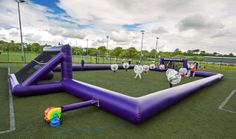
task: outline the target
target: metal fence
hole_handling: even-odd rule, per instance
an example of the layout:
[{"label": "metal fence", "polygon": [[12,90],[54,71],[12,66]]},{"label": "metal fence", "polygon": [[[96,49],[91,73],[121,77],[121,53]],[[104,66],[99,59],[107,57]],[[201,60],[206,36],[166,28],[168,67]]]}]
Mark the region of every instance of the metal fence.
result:
[{"label": "metal fence", "polygon": [[219,57],[209,56],[205,56],[204,59],[205,62],[219,64],[229,64],[236,65],[236,57]]},{"label": "metal fence", "polygon": [[[72,55],[72,58],[73,64],[80,64],[82,59],[84,60],[86,64],[113,64],[115,63],[120,64],[124,62],[129,62],[129,61],[133,64],[134,64],[139,61],[139,57],[127,58],[122,58],[113,56],[103,55],[97,55],[93,56],[87,55]],[[205,58],[204,56],[204,61],[198,61],[200,66],[202,69],[200,70],[205,70],[205,69],[201,67],[206,67],[209,69],[231,70],[232,70],[236,71],[236,58],[234,57],[218,57],[206,56]],[[5,51],[1,51],[0,56],[0,63],[23,63],[22,56],[21,52],[17,51],[9,51],[11,52]],[[26,52],[26,62],[28,63],[38,55],[39,55],[39,53],[31,52]],[[142,64],[151,64],[151,63],[156,60],[153,58],[143,57],[142,62]],[[159,59],[155,62],[158,63],[159,63]],[[189,59],[189,60],[194,61],[196,60],[193,60]]]},{"label": "metal fence", "polygon": [[[83,61],[84,59],[85,63],[90,64],[110,64],[114,63],[119,64],[126,62],[130,62],[130,63],[134,64],[139,61],[139,58],[122,58],[113,56],[101,55],[92,56],[88,55],[73,55],[72,58],[73,63],[78,63],[80,64],[82,59]],[[152,58],[143,58],[142,63],[143,64],[150,64],[155,60]],[[159,61],[160,60],[156,61],[159,62]]]},{"label": "metal fence", "polygon": [[[113,56],[103,55],[89,56],[91,55],[72,55],[72,60],[74,64],[80,64],[82,59],[88,64],[110,64],[115,63],[119,64],[121,63],[130,61],[133,65],[134,64],[140,59],[138,57],[130,58],[122,58]],[[23,63],[22,55],[19,51],[15,52],[11,51],[11,52],[6,51],[0,53],[0,63]],[[26,52],[25,54],[26,58],[26,62],[28,63],[37,56],[39,55],[39,53],[31,52]],[[144,57],[142,61],[143,64],[149,64],[156,59],[152,58],[146,58]]]}]

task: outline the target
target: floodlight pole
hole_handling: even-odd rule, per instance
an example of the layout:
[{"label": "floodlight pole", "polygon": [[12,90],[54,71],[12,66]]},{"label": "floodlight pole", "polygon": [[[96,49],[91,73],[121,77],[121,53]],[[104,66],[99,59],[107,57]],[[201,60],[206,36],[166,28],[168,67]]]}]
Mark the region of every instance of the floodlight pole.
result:
[{"label": "floodlight pole", "polygon": [[159,37],[156,37],[156,46],[155,51],[156,49],[155,58],[155,65],[156,63],[157,51],[158,41]]},{"label": "floodlight pole", "polygon": [[87,57],[88,55],[88,41],[90,40],[86,39],[87,43]]},{"label": "floodlight pole", "polygon": [[21,45],[22,56],[22,60],[23,60],[25,64],[26,62],[25,53],[23,43],[22,27],[21,22],[21,18],[20,7],[20,3],[26,2],[23,0],[16,0],[18,8],[18,12],[19,22],[20,31]]},{"label": "floodlight pole", "polygon": [[140,64],[141,62],[143,53],[142,55],[143,44],[144,34],[144,32],[146,31],[142,30],[141,31],[142,35],[141,44],[141,50],[140,59]]},{"label": "floodlight pole", "polygon": [[109,49],[108,51],[109,45],[109,36],[106,36],[107,40],[107,46],[108,56],[109,54]]}]

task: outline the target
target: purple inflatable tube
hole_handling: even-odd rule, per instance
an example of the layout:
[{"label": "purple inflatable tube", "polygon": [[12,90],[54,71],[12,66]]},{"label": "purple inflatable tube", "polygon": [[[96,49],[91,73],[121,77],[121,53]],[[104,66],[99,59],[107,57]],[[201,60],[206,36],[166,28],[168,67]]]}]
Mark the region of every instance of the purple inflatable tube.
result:
[{"label": "purple inflatable tube", "polygon": [[[87,100],[84,102],[77,103],[61,106],[63,112],[64,112],[92,105],[96,105],[108,111],[125,119],[134,123],[139,123],[147,119],[157,113],[163,110],[179,101],[189,95],[193,93],[222,79],[224,75],[207,72],[201,72],[197,71],[195,76],[201,76],[205,78],[185,84],[174,87],[156,92],[137,98],[124,95],[117,92],[106,89],[75,80],[72,77],[72,66],[71,49],[69,45],[64,45],[66,46],[61,46],[61,52],[35,73],[25,81],[21,84],[19,84],[13,73],[9,76],[9,80],[11,88],[13,95],[18,96],[22,96],[42,94],[48,93],[65,91],[75,96]],[[56,82],[40,84],[37,83],[41,77],[45,74],[49,72],[56,67],[61,62],[61,82]],[[108,66],[101,67],[91,66],[87,69],[90,70],[98,68],[108,69]],[[154,70],[159,71],[159,69],[157,68]],[[185,62],[185,58],[181,60]],[[84,71],[86,69],[85,65]]]}]

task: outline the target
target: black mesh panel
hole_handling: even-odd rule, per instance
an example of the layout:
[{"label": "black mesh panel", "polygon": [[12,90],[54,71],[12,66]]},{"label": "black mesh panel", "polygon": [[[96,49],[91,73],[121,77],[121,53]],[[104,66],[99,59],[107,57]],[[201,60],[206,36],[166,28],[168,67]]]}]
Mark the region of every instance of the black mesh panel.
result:
[{"label": "black mesh panel", "polygon": [[177,69],[178,67],[178,69],[182,67],[183,66],[183,62],[179,62],[169,61],[164,61],[164,64],[166,68],[168,68]]},{"label": "black mesh panel", "polygon": [[28,64],[26,65],[20,70],[16,73],[15,74],[17,79],[19,83],[22,83],[23,82],[35,72],[41,68],[44,64],[45,63],[46,63],[51,59],[57,54],[60,52],[44,52],[38,56]]}]

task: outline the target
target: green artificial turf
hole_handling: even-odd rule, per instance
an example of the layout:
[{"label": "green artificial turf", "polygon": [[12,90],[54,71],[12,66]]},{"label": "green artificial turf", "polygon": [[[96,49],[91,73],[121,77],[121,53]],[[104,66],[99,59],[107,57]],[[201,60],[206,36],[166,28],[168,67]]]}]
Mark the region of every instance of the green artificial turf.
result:
[{"label": "green artificial turf", "polygon": [[[126,138],[138,138],[142,139],[147,138],[187,138],[185,139],[194,138],[223,138],[232,139],[236,138],[236,114],[226,112],[218,109],[218,107],[235,87],[236,77],[236,72],[224,71],[219,71],[225,75],[225,77],[222,81],[218,82],[211,86],[200,90],[158,114],[157,114],[148,120],[140,124],[133,124],[110,113],[95,106],[85,108],[68,112],[63,114],[63,123],[61,127],[52,128],[43,122],[43,113],[46,108],[53,105],[58,106],[75,102],[83,101],[67,93],[56,93],[47,95],[24,97],[14,97],[14,104],[16,123],[16,131],[4,134],[0,134],[0,138],[40,138],[94,138],[98,139],[109,138],[115,139]],[[84,71],[80,72],[72,72],[75,79],[97,85],[132,96],[141,96],[164,88],[168,88],[168,84],[166,84],[165,74],[152,72],[141,80],[137,79],[133,79],[134,75],[130,70],[127,74],[125,71],[119,71],[115,73],[108,71]],[[8,106],[8,97],[3,98],[4,95],[8,96],[8,88],[2,89],[2,84],[8,85],[7,84],[6,72],[0,72],[1,92],[0,97],[1,103],[1,109],[0,116],[4,112],[9,113],[8,109],[2,109],[2,105]],[[227,103],[226,107],[235,112],[235,96]],[[11,64],[10,66],[12,72],[16,72],[22,65],[15,65]],[[6,115],[2,117],[0,121],[9,121],[9,117]],[[7,129],[9,125],[5,123],[5,127],[1,126],[1,130]],[[59,79],[59,73],[55,73],[55,80]],[[184,80],[184,82],[189,82],[193,78]],[[0,67],[5,67],[8,65],[0,64]],[[218,71],[210,70],[217,73]],[[127,83],[121,83],[125,81]]]},{"label": "green artificial turf", "polygon": [[[142,74],[142,79],[136,78],[137,79],[134,78],[135,74],[133,70],[128,70],[127,72],[124,70],[120,70],[116,72],[113,72],[109,70],[104,71],[100,70],[101,71],[90,71],[74,72],[73,77],[74,79],[105,88],[114,91],[130,96],[137,97],[149,94],[158,91],[169,88],[169,84],[167,80],[165,72],[158,72],[150,71],[147,76]],[[184,78],[179,85],[184,84],[198,79],[202,79],[200,77],[196,77],[194,78]]]},{"label": "green artificial turf", "polygon": [[[227,110],[232,110],[235,111],[235,114],[236,114],[236,91],[233,96],[230,99],[227,104],[224,106],[225,109],[227,109]],[[235,87],[236,88],[236,87]],[[236,90],[236,89],[235,90]]]},{"label": "green artificial turf", "polygon": [[8,84],[7,80],[8,76],[8,69],[6,68],[0,68],[0,131],[5,130],[7,130],[9,126],[9,101]]}]

